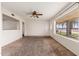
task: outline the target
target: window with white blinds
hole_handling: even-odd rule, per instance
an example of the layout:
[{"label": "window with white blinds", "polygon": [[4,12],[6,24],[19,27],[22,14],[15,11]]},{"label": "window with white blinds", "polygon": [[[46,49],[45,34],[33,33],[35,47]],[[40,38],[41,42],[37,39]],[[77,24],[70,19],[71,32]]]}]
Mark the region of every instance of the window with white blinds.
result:
[{"label": "window with white blinds", "polygon": [[3,14],[3,30],[19,30],[20,28],[20,24],[19,20],[17,20],[13,18]]}]

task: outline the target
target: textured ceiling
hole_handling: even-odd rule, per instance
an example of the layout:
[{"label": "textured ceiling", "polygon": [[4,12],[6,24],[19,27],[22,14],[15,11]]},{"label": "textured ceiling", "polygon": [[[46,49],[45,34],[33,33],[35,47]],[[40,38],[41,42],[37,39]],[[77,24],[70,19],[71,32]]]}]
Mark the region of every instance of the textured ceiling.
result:
[{"label": "textured ceiling", "polygon": [[27,14],[33,11],[34,10],[38,11],[38,12],[43,14],[43,16],[40,16],[39,19],[42,20],[48,20],[52,18],[54,16],[56,16],[54,15],[58,12],[68,4],[70,3],[66,2],[3,2],[2,5],[2,7],[10,11],[14,12],[25,19],[26,19],[28,18],[26,17],[31,18],[30,16],[32,15]]}]

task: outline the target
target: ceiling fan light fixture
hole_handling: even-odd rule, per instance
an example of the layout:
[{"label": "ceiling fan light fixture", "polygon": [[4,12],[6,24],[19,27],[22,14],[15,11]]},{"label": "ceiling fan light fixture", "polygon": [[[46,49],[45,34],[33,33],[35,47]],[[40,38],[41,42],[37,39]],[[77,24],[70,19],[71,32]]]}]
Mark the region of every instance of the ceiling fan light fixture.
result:
[{"label": "ceiling fan light fixture", "polygon": [[33,17],[40,18],[38,17],[44,15],[36,12],[38,11],[33,11],[32,14]]}]

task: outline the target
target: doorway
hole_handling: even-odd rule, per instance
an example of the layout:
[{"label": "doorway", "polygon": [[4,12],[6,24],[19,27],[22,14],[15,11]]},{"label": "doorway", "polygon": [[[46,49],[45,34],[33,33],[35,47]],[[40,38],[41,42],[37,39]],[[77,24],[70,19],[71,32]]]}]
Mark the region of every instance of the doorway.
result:
[{"label": "doorway", "polygon": [[24,34],[24,22],[22,22],[22,37],[26,36]]}]

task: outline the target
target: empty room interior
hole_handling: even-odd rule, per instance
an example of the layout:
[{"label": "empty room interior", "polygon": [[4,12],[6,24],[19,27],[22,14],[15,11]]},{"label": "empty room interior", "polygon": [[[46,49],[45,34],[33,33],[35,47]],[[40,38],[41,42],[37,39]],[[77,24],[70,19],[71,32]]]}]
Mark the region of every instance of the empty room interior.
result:
[{"label": "empty room interior", "polygon": [[2,56],[79,56],[79,2],[0,2],[0,52]]}]

